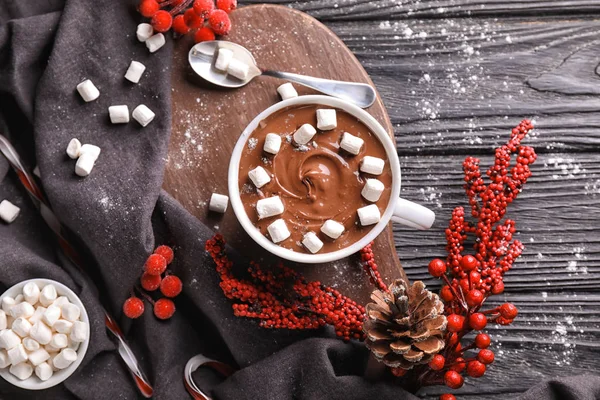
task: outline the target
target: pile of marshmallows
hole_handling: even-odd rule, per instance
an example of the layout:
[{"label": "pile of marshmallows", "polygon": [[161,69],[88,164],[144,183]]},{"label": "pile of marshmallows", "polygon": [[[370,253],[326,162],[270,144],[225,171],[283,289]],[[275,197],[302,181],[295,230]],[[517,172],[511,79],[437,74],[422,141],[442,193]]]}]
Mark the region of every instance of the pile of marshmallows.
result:
[{"label": "pile of marshmallows", "polygon": [[65,369],[77,359],[77,350],[80,344],[89,338],[89,328],[88,324],[80,320],[81,310],[77,305],[70,303],[67,297],[58,295],[55,287],[50,283],[41,289],[35,282],[29,282],[23,287],[23,292],[14,298],[7,296],[2,298],[0,314],[0,368],[10,367],[9,372],[21,380],[27,379],[32,375],[35,367],[35,373],[40,380],[45,381],[49,379],[55,371]]},{"label": "pile of marshmallows", "polygon": [[244,81],[248,78],[249,70],[249,65],[239,60],[235,59],[233,51],[225,48],[217,48],[217,54],[216,59],[214,65],[215,69],[224,72],[237,78]]}]

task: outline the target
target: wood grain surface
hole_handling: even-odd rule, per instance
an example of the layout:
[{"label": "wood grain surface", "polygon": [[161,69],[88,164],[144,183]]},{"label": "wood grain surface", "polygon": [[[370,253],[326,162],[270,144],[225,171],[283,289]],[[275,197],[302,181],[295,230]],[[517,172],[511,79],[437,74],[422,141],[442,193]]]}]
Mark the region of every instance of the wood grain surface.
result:
[{"label": "wood grain surface", "polygon": [[[187,63],[187,54],[192,44],[187,38],[176,43],[172,74],[172,99],[173,127],[164,185],[165,190],[175,197],[187,210],[225,236],[228,242],[250,259],[265,259],[265,263],[274,262],[274,258],[260,248],[241,228],[230,207],[224,215],[208,212],[207,203],[212,192],[227,194],[227,173],[231,152],[239,136],[249,122],[262,111],[279,100],[276,89],[283,81],[265,77],[258,78],[240,90],[220,90],[209,87],[195,78]],[[342,42],[322,24],[305,14],[292,9],[275,5],[243,7],[232,14],[233,28],[227,39],[249,48],[262,67],[334,79],[372,83],[361,65]],[[319,265],[295,265],[296,269],[312,280],[318,280],[342,289],[346,293],[363,302],[367,301],[372,288],[362,273],[357,255],[334,263]],[[381,258],[380,269],[388,277],[404,277],[395,249],[390,225],[376,241],[375,249],[378,253],[395,255]],[[379,99],[368,111],[384,125],[392,135],[393,130],[385,109]],[[307,89],[298,88],[300,94],[310,93]]]}]

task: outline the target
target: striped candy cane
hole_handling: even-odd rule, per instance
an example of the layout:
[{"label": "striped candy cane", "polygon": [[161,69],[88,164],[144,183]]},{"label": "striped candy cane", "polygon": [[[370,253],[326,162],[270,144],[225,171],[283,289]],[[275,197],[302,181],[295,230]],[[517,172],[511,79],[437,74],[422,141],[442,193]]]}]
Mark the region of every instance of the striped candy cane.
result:
[{"label": "striped candy cane", "polygon": [[212,400],[212,398],[207,395],[197,386],[193,380],[192,373],[201,367],[207,367],[216,371],[226,378],[234,372],[234,369],[228,365],[211,359],[209,359],[201,354],[199,354],[191,358],[187,363],[184,369],[184,383],[187,390],[194,400]]},{"label": "striped candy cane", "polygon": [[[49,204],[42,191],[37,184],[33,177],[23,165],[17,152],[7,139],[2,135],[0,135],[0,151],[6,158],[17,174],[21,182],[28,192],[34,204],[39,210],[44,220],[56,235],[59,245],[67,257],[78,267],[89,282],[92,282],[85,272],[81,258],[73,246],[67,241],[62,233],[63,229],[62,225],[56,216],[50,208]],[[105,316],[105,324],[109,332],[113,334],[117,341],[118,349],[119,354],[127,366],[138,389],[144,397],[149,398],[153,396],[153,389],[143,372],[136,358],[128,344],[126,342],[123,334],[115,321],[110,315],[104,307],[103,309]]]}]

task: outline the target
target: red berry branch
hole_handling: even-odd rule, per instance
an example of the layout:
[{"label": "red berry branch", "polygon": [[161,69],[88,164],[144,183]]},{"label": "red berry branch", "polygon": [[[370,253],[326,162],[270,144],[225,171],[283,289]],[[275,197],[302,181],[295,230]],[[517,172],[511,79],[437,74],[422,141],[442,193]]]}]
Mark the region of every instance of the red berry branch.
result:
[{"label": "red berry branch", "polygon": [[211,0],[142,0],[137,8],[142,16],[151,19],[150,23],[155,31],[164,33],[171,29],[179,35],[185,35],[192,32],[196,42],[215,40],[216,35],[222,36],[228,34],[231,28],[231,22],[228,14],[237,7],[237,0],[217,0],[216,4]]}]

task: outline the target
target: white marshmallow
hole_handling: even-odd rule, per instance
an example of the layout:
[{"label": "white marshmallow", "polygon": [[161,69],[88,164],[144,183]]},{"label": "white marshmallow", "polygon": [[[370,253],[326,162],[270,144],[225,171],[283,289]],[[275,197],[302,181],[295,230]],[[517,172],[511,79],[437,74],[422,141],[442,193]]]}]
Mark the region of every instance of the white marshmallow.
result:
[{"label": "white marshmallow", "polygon": [[24,301],[24,297],[23,294],[18,294],[15,298],[15,303],[18,304]]},{"label": "white marshmallow", "polygon": [[85,102],[90,102],[97,99],[99,97],[100,93],[96,87],[91,80],[87,79],[77,85],[76,89]]},{"label": "white marshmallow", "polygon": [[379,158],[370,156],[365,156],[362,160],[360,166],[360,171],[373,175],[379,175],[383,172],[385,161]]},{"label": "white marshmallow", "polygon": [[215,212],[221,213],[225,213],[228,205],[228,196],[220,194],[214,193],[212,193],[211,198],[209,204],[209,210]]},{"label": "white marshmallow", "polygon": [[38,350],[40,347],[39,343],[33,339],[32,339],[28,337],[24,338],[22,342],[25,349],[28,351],[32,352]]},{"label": "white marshmallow", "polygon": [[133,83],[138,83],[146,69],[145,65],[137,61],[131,61],[130,65],[128,68],[124,77],[128,80]]},{"label": "white marshmallow", "polygon": [[72,322],[66,320],[60,319],[53,324],[53,328],[56,332],[64,334],[70,334],[72,330],[73,324]]},{"label": "white marshmallow", "polygon": [[365,184],[361,192],[362,197],[371,202],[377,202],[381,196],[385,187],[383,183],[376,179],[367,179]]},{"label": "white marshmallow", "polygon": [[44,307],[48,307],[50,305],[56,300],[57,296],[56,288],[52,285],[50,284],[43,287],[40,294],[40,302]]},{"label": "white marshmallow", "polygon": [[77,305],[70,303],[69,303],[62,305],[61,310],[61,312],[62,318],[67,320],[73,322],[78,320],[81,312],[79,307]]},{"label": "white marshmallow", "polygon": [[52,338],[52,330],[45,324],[41,321],[37,321],[31,328],[29,334],[32,339],[36,340],[39,344],[44,345],[48,344]]},{"label": "white marshmallow", "polygon": [[290,237],[291,234],[287,227],[286,222],[282,219],[278,219],[272,223],[266,228],[271,238],[274,243],[278,243]]},{"label": "white marshmallow", "polygon": [[29,378],[32,374],[33,372],[33,367],[29,364],[24,362],[16,365],[12,365],[9,370],[11,374],[12,374],[21,380],[25,380]]},{"label": "white marshmallow", "polygon": [[68,144],[66,151],[67,155],[72,159],[77,159],[80,155],[82,145],[80,141],[78,139],[74,138],[73,137]]},{"label": "white marshmallow", "polygon": [[0,349],[4,349],[9,350],[14,348],[21,343],[21,338],[15,333],[10,329],[7,329],[0,331]]},{"label": "white marshmallow", "polygon": [[16,206],[7,200],[3,200],[0,204],[0,217],[4,222],[8,223],[12,223],[19,216],[20,208]]},{"label": "white marshmallow", "polygon": [[136,34],[137,38],[140,42],[144,42],[152,36],[154,32],[152,25],[147,23],[142,23],[137,26]]},{"label": "white marshmallow", "polygon": [[266,136],[264,145],[263,150],[268,153],[272,154],[276,154],[279,152],[281,145],[282,141],[281,136],[278,135],[274,133],[270,133],[266,135]]},{"label": "white marshmallow", "polygon": [[9,296],[6,296],[2,298],[2,309],[5,313],[9,314],[12,307],[16,304],[15,299]]},{"label": "white marshmallow", "polygon": [[31,317],[34,313],[35,311],[34,307],[30,304],[26,302],[21,302],[12,307],[10,313],[13,318],[18,318],[22,317],[27,318]]},{"label": "white marshmallow", "polygon": [[36,366],[35,371],[36,376],[42,381],[46,381],[52,377],[53,373],[52,367],[46,362],[44,362]]},{"label": "white marshmallow", "polygon": [[58,354],[59,353],[50,353],[50,358],[47,362],[51,368],[52,368],[53,372],[59,371],[59,369],[54,366],[54,360]]},{"label": "white marshmallow", "polygon": [[7,352],[4,350],[0,350],[0,369],[8,367],[10,364],[10,360],[9,360]]},{"label": "white marshmallow", "polygon": [[62,349],[53,346],[50,344],[48,344],[44,346],[44,348],[48,353],[53,354],[58,352]]},{"label": "white marshmallow", "polygon": [[29,354],[28,357],[29,360],[33,366],[36,366],[46,361],[50,358],[50,354],[44,349],[39,349]]},{"label": "white marshmallow", "polygon": [[6,314],[6,319],[7,321],[6,325],[8,330],[11,327],[13,322],[14,322],[15,318],[13,318],[10,314]]},{"label": "white marshmallow", "polygon": [[302,243],[312,254],[316,253],[321,250],[322,246],[323,248],[323,243],[314,232],[309,232],[305,234],[303,238]]},{"label": "white marshmallow", "polygon": [[225,48],[219,48],[217,52],[217,56],[215,62],[215,68],[220,71],[227,72],[230,63],[233,58],[233,51]]},{"label": "white marshmallow", "polygon": [[155,113],[150,110],[146,105],[140,104],[132,111],[132,116],[142,127],[146,127],[155,117]]},{"label": "white marshmallow", "polygon": [[94,157],[94,160],[97,160],[101,152],[101,151],[100,147],[90,144],[85,144],[81,147],[80,156],[86,154]]},{"label": "white marshmallow", "polygon": [[358,155],[364,143],[364,141],[358,137],[354,136],[347,132],[344,132],[340,143],[340,147],[350,153],[356,155]]},{"label": "white marshmallow", "polygon": [[381,217],[379,209],[376,204],[373,204],[357,209],[359,219],[362,226],[366,226],[374,224],[380,221]]},{"label": "white marshmallow", "polygon": [[146,40],[145,42],[148,49],[151,53],[153,53],[157,51],[162,47],[163,47],[166,42],[164,35],[162,33],[158,33],[154,35],[153,35]]},{"label": "white marshmallow", "polygon": [[331,130],[337,127],[337,118],[335,109],[320,109],[316,111],[317,121],[317,128],[320,130]]},{"label": "white marshmallow", "polygon": [[118,105],[114,106],[109,106],[108,110],[111,123],[116,124],[128,123],[130,120],[129,114],[129,110],[127,105]]},{"label": "white marshmallow", "polygon": [[277,91],[280,96],[282,100],[286,100],[292,98],[298,97],[298,94],[294,87],[292,83],[288,82],[279,86],[277,89]]},{"label": "white marshmallow", "polygon": [[28,360],[28,355],[24,348],[22,344],[20,344],[15,347],[14,347],[7,352],[9,360],[12,365],[16,365]]},{"label": "white marshmallow", "polygon": [[34,169],[33,170],[33,174],[39,178],[41,178],[41,176],[39,166],[36,165]]},{"label": "white marshmallow", "polygon": [[46,310],[46,308],[40,305],[38,305],[35,310],[34,314],[30,317],[29,316],[28,321],[32,324],[33,324],[38,321],[42,320],[43,315]]},{"label": "white marshmallow", "polygon": [[282,214],[284,211],[284,205],[279,196],[273,196],[271,197],[262,199],[257,201],[256,206],[256,210],[260,220],[262,219]]},{"label": "white marshmallow", "polygon": [[61,308],[54,305],[50,305],[45,311],[42,317],[42,321],[49,326],[52,327],[57,320],[60,319],[61,315]]},{"label": "white marshmallow", "polygon": [[321,232],[322,232],[328,236],[333,239],[335,239],[339,238],[344,231],[345,229],[344,225],[336,221],[332,220],[327,220],[320,228]]},{"label": "white marshmallow", "polygon": [[35,305],[39,300],[40,294],[40,290],[38,286],[35,282],[29,282],[24,286],[23,290],[23,294],[25,301],[33,305]]},{"label": "white marshmallow", "polygon": [[14,319],[16,320],[12,323],[11,327],[13,331],[14,332],[18,335],[23,338],[29,335],[30,330],[32,326],[32,324],[26,319],[21,317],[21,318]]},{"label": "white marshmallow", "polygon": [[3,330],[7,328],[7,318],[6,313],[2,310],[0,310],[0,330]]},{"label": "white marshmallow", "polygon": [[72,340],[68,342],[67,348],[69,348],[75,351],[77,351],[79,347],[81,342],[72,341]]},{"label": "white marshmallow", "polygon": [[81,177],[85,177],[89,175],[93,169],[95,164],[96,158],[92,154],[88,153],[86,154],[82,154],[79,158],[76,163],[75,170],[76,175]]},{"label": "white marshmallow", "polygon": [[60,349],[67,347],[69,342],[68,337],[64,334],[63,334],[58,333],[53,335],[51,342],[50,341],[49,346],[52,346],[53,348]]},{"label": "white marshmallow", "polygon": [[77,354],[74,350],[66,348],[62,350],[55,358],[54,356],[53,362],[54,366],[59,369],[65,369],[73,362],[77,359]]},{"label": "white marshmallow", "polygon": [[51,304],[60,308],[61,307],[64,305],[69,303],[69,301],[67,297],[65,296],[60,296]]},{"label": "white marshmallow", "polygon": [[270,176],[267,172],[262,166],[259,166],[254,169],[250,171],[249,171],[248,175],[251,180],[257,188],[261,188],[262,187],[266,184],[271,181],[271,177]]},{"label": "white marshmallow", "polygon": [[304,124],[294,133],[293,138],[297,144],[304,145],[311,141],[314,136],[316,132],[315,128],[309,124]]},{"label": "white marshmallow", "polygon": [[249,72],[249,66],[245,63],[236,59],[231,59],[228,66],[227,70],[228,74],[229,74],[243,81],[247,79]]},{"label": "white marshmallow", "polygon": [[70,336],[71,341],[78,342],[83,342],[88,339],[89,335],[89,329],[88,324],[82,321],[74,321],[72,329]]}]

